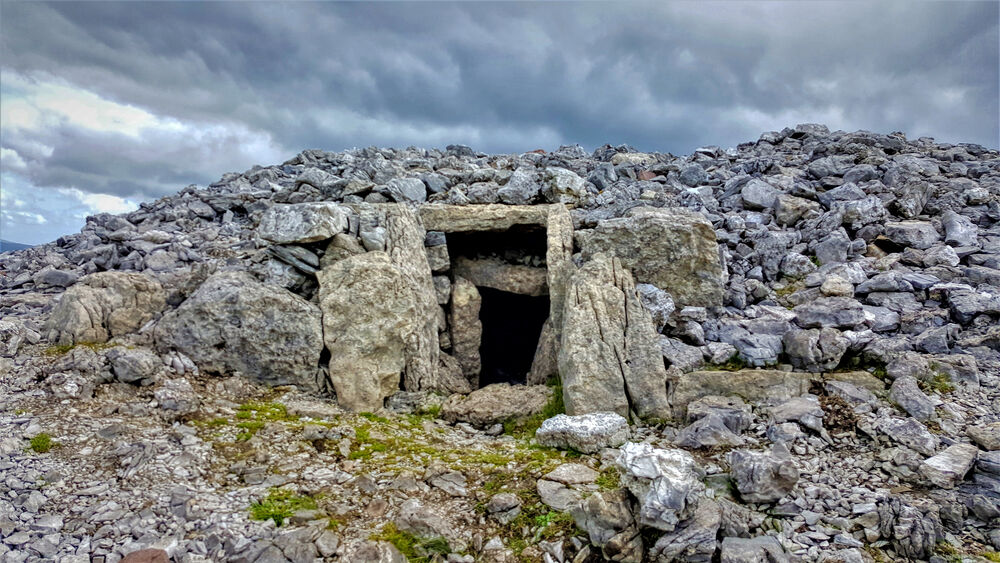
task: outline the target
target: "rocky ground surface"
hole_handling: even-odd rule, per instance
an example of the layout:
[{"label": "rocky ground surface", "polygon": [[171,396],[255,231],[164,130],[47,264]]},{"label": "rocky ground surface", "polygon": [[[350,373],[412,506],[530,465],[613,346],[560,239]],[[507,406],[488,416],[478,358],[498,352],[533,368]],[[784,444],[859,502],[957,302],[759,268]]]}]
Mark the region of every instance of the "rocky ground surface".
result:
[{"label": "rocky ground surface", "polygon": [[[468,148],[306,152],[281,165],[230,174],[207,188],[191,187],[126,215],[90,217],[83,232],[0,259],[0,561],[724,561],[999,561],[1000,544],[1000,154],[984,147],[801,125],[728,150],[707,146],[684,158],[606,146],[589,155],[577,147],[515,155],[480,155]],[[617,253],[637,277],[635,289],[659,332],[671,416],[640,418],[605,412],[567,416],[560,385],[496,385],[459,393],[454,380],[433,390],[395,392],[399,381],[374,381],[369,388],[351,388],[359,404],[387,404],[370,412],[347,411],[332,395],[329,327],[324,282],[348,256],[394,249],[385,226],[320,202],[350,205],[390,202],[477,204],[566,204],[584,255],[614,228],[641,230],[665,215],[633,208],[686,209],[711,224],[717,246],[697,258],[712,266],[696,281],[649,279],[645,246]],[[567,391],[576,411],[599,398]],[[428,258],[442,245],[427,233]]]}]

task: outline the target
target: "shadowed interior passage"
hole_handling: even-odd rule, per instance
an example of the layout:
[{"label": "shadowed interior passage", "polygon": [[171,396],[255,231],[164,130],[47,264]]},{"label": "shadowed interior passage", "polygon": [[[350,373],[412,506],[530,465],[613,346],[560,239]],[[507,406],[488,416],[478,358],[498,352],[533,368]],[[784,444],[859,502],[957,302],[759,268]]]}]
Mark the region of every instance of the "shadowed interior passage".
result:
[{"label": "shadowed interior passage", "polygon": [[481,387],[493,383],[503,382],[524,384],[532,363],[543,325],[549,313],[549,296],[532,297],[479,286],[482,299],[480,318],[483,328],[481,348],[482,368],[479,380]]}]

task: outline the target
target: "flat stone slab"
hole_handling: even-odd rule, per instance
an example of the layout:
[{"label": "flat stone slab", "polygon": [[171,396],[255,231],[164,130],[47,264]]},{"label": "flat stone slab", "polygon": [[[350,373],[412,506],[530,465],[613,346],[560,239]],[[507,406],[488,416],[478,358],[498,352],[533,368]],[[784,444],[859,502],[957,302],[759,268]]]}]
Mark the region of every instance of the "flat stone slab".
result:
[{"label": "flat stone slab", "polygon": [[426,230],[448,232],[487,231],[504,231],[515,225],[546,225],[550,205],[526,205],[522,206],[495,204],[462,206],[438,204],[428,204],[419,207],[419,214]]},{"label": "flat stone slab", "polygon": [[777,370],[760,370],[746,369],[737,371],[696,371],[684,374],[678,378],[672,390],[671,402],[676,418],[685,418],[687,404],[697,399],[713,395],[726,396],[735,395],[750,403],[758,402],[765,399],[778,400],[787,400],[809,392],[811,380],[816,376],[808,373],[788,372]]}]

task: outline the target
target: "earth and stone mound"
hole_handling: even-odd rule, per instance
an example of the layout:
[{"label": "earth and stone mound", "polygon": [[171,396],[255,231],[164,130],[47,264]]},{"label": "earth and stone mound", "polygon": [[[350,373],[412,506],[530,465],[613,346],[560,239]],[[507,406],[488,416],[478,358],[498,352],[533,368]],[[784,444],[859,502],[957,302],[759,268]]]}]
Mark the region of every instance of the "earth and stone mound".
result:
[{"label": "earth and stone mound", "polygon": [[229,174],[207,187],[192,186],[126,214],[90,216],[82,232],[0,257],[0,561],[461,561],[852,561],[994,557],[1000,540],[1000,153],[986,147],[803,124],[731,148],[701,147],[688,156],[639,152],[627,145],[490,155],[466,147],[305,151],[286,162]]}]

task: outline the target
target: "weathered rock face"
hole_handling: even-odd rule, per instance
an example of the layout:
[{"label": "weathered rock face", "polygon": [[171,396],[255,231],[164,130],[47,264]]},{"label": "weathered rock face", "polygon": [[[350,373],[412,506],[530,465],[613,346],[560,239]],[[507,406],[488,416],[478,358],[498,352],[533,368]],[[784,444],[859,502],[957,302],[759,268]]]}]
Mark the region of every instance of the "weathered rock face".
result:
[{"label": "weathered rock face", "polygon": [[60,344],[74,344],[82,342],[105,342],[111,338],[136,331],[151,320],[165,308],[165,294],[159,282],[142,274],[119,272],[102,272],[86,276],[65,292],[46,323],[44,331],[48,340]]},{"label": "weathered rock face", "polygon": [[373,412],[382,408],[384,399],[399,389],[401,375],[407,366],[408,352],[407,340],[422,321],[417,296],[403,274],[391,263],[388,254],[376,251],[344,259],[319,273],[319,300],[323,323],[323,338],[331,356],[329,371],[340,404],[348,409]]},{"label": "weathered rock face", "polygon": [[473,382],[477,381],[481,368],[481,358],[479,349],[482,337],[482,324],[479,319],[479,315],[482,299],[475,285],[464,278],[456,276],[451,290],[451,316],[449,322],[451,328],[452,354],[459,363],[461,367],[463,375]]},{"label": "weathered rock face", "polygon": [[203,371],[219,373],[239,372],[247,377],[273,385],[295,384],[307,389],[317,389],[317,372],[323,339],[319,308],[283,288],[262,284],[245,272],[221,272],[210,277],[176,309],[165,314],[155,327],[154,336],[157,347],[163,352],[173,349],[185,354]]},{"label": "weathered rock face", "polygon": [[319,202],[293,204],[277,204],[267,210],[261,218],[257,233],[264,239],[281,244],[314,242],[330,238],[347,228],[347,210],[341,206],[333,203]]},{"label": "weathered rock face", "polygon": [[636,208],[629,211],[625,217],[600,221],[595,229],[577,232],[577,239],[585,260],[599,253],[615,254],[640,283],[649,283],[670,293],[678,306],[721,306],[725,281],[721,267],[715,233],[711,224],[702,215],[676,209]]},{"label": "weathered rock face", "polygon": [[666,374],[650,314],[643,308],[630,275],[618,259],[598,254],[575,274],[569,283],[563,315],[563,330],[559,355],[559,371],[562,382],[567,413],[573,415],[595,412],[613,412],[627,417],[631,407],[640,417],[665,417],[670,414],[666,394]]}]

